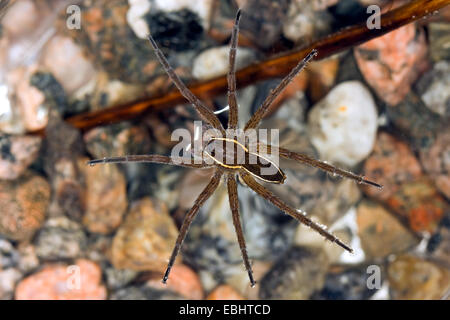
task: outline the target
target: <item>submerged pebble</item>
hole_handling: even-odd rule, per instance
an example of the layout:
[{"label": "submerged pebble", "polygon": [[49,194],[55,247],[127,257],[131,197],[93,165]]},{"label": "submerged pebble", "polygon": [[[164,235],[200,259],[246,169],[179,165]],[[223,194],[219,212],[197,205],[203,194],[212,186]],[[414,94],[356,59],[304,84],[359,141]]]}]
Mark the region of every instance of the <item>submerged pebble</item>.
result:
[{"label": "submerged pebble", "polygon": [[23,240],[30,239],[33,235],[42,225],[45,219],[47,209],[50,199],[50,187],[47,181],[43,178],[31,172],[27,172],[20,178],[13,181],[0,181],[0,206],[2,209],[2,213],[0,216],[0,233],[8,238],[15,240]]},{"label": "submerged pebble", "polygon": [[0,179],[10,180],[14,180],[24,173],[28,166],[34,162],[38,156],[42,140],[40,137],[32,136],[16,136],[0,134]]},{"label": "submerged pebble", "polygon": [[317,1],[305,1],[297,0],[291,2],[287,17],[283,21],[283,33],[285,37],[295,42],[310,41],[319,37],[327,34],[330,32],[333,19],[330,13],[324,10],[316,10],[317,7],[327,5],[324,3],[317,3]]},{"label": "submerged pebble", "polygon": [[417,30],[416,25],[412,23],[395,30],[385,35],[374,39],[359,46],[354,49],[356,59],[359,67],[365,79],[376,92],[380,99],[381,99],[393,107],[402,101],[411,88],[411,84],[416,80],[418,76],[427,67],[427,48],[423,31]]},{"label": "submerged pebble", "polygon": [[358,234],[361,240],[361,244],[368,259],[384,258],[392,254],[397,254],[405,252],[418,244],[419,240],[395,218],[393,214],[388,211],[379,204],[364,199],[358,206],[357,211]]},{"label": "submerged pebble", "polygon": [[81,225],[64,217],[50,218],[39,231],[35,239],[36,249],[36,253],[39,258],[46,260],[73,259],[81,256],[85,251],[87,243],[87,237]]},{"label": "submerged pebble", "polygon": [[350,268],[338,268],[338,270],[328,273],[326,277],[323,289],[315,293],[312,298],[322,300],[367,300],[379,290],[376,288],[369,288],[367,284],[369,275],[367,271],[367,266],[362,265]]},{"label": "submerged pebble", "polygon": [[269,272],[261,280],[261,287],[259,297],[261,299],[272,299],[301,300],[308,299],[316,291],[321,289],[325,282],[325,277],[328,266],[328,261],[324,252],[315,248],[293,247],[281,258],[277,261]]},{"label": "submerged pebble", "polygon": [[[88,260],[82,260],[77,260],[74,265],[57,264],[47,265],[41,270],[28,276],[19,283],[15,292],[15,299],[20,300],[105,300],[107,295],[106,289],[101,282],[101,270],[98,265]],[[78,272],[80,278],[79,283],[74,279],[74,272]]]},{"label": "submerged pebble", "polygon": [[107,234],[115,230],[121,225],[123,217],[126,211],[128,203],[126,193],[126,181],[124,176],[116,164],[98,165],[93,167],[85,165],[88,159],[84,158],[79,160],[77,169],[83,172],[86,185],[85,196],[85,206],[86,210],[83,217],[83,223],[90,232]]},{"label": "submerged pebble", "polygon": [[432,299],[434,300],[443,298],[448,291],[448,287],[450,282],[450,271],[446,268],[429,261],[410,255],[403,255],[390,262],[387,271],[388,277],[390,284],[390,289],[393,299],[404,300],[428,300]]},{"label": "submerged pebble", "polygon": [[400,188],[402,184],[414,181],[422,177],[423,173],[420,163],[407,143],[386,132],[380,132],[377,137],[376,143],[374,147],[373,152],[364,163],[364,174],[371,179],[384,186],[382,192],[370,186],[363,186],[364,192],[374,199],[384,201],[388,198]]},{"label": "submerged pebble", "polygon": [[[222,47],[215,47],[201,52],[195,59],[193,65],[192,73],[194,77],[200,80],[205,80],[227,74],[229,67],[229,60],[228,56],[229,52],[229,46],[224,46]],[[241,68],[246,66],[254,60],[254,54],[250,49],[241,48],[237,50],[236,63],[236,68]]]},{"label": "submerged pebble", "polygon": [[421,79],[417,83],[418,90],[422,100],[429,109],[445,118],[450,119],[450,62],[446,61],[441,61],[436,63],[430,71],[423,75]]},{"label": "submerged pebble", "polygon": [[244,298],[237,292],[231,287],[227,285],[221,285],[217,287],[211,292],[209,294],[206,298],[206,300],[244,300]]},{"label": "submerged pebble", "polygon": [[154,288],[164,290],[170,290],[188,299],[196,300],[200,300],[204,298],[203,288],[198,275],[189,267],[183,264],[175,264],[172,269],[166,285],[161,282],[161,275],[158,274],[154,276],[146,282],[146,286]]},{"label": "submerged pebble", "polygon": [[133,204],[124,221],[115,235],[111,250],[111,257],[113,265],[118,269],[125,268],[139,271],[146,270],[154,271],[162,274],[165,269],[177,237],[178,231],[172,219],[169,215],[166,207],[162,203],[154,202],[147,198],[145,198]]},{"label": "submerged pebble", "polygon": [[450,174],[449,176],[450,168],[450,130],[448,128],[439,132],[434,143],[420,154],[420,159],[428,175],[432,178],[435,185],[449,200],[450,198]]},{"label": "submerged pebble", "polygon": [[375,103],[369,91],[362,83],[355,81],[349,81],[339,84],[330,91],[327,96],[315,105],[310,112],[308,117],[309,133],[313,145],[319,151],[321,160],[330,161],[343,164],[347,166],[353,166],[367,157],[372,150],[375,140],[377,129],[377,111]]}]

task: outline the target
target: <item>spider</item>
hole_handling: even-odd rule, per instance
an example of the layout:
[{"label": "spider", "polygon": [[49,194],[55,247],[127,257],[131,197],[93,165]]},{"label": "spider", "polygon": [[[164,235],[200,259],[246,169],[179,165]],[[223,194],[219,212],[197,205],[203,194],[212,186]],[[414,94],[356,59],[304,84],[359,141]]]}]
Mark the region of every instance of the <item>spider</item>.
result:
[{"label": "spider", "polygon": [[[110,157],[88,161],[89,165],[108,163],[147,162],[174,165],[193,168],[215,168],[213,177],[195,201],[193,206],[186,214],[165,272],[161,282],[166,283],[171,269],[180,250],[191,223],[202,206],[215,191],[224,176],[226,181],[233,222],[244,264],[252,287],[256,284],[248,256],[239,213],[239,205],[237,189],[237,180],[238,176],[252,190],[295,219],[311,228],[328,240],[332,241],[346,250],[352,252],[351,248],[319,224],[308,218],[303,211],[292,208],[261,184],[256,179],[272,183],[283,184],[286,177],[282,170],[275,165],[268,157],[263,156],[261,150],[265,150],[270,154],[276,153],[282,157],[310,165],[332,174],[352,179],[358,182],[382,188],[379,184],[368,180],[363,176],[333,166],[325,162],[314,159],[304,154],[293,152],[277,146],[272,146],[258,140],[250,142],[245,139],[244,143],[239,142],[237,137],[223,138],[213,136],[203,141],[203,147],[201,151],[202,159],[200,163],[185,162],[181,163],[172,157],[160,155],[129,155],[118,157]],[[236,95],[236,87],[235,64],[241,10],[238,9],[231,35],[229,57],[229,70],[227,75],[228,89],[228,100],[229,114],[227,131],[214,113],[189,90],[174,71],[150,34],[148,39],[165,71],[181,93],[197,111],[208,127],[213,129],[223,137],[231,130],[236,130],[238,122],[238,107]],[[301,61],[292,70],[267,97],[260,107],[251,117],[242,131],[244,133],[257,128],[268,108],[276,98],[294,78],[317,54],[315,48]],[[273,165],[276,170],[270,174],[264,174],[263,169]],[[256,152],[250,151],[249,144],[256,145]],[[250,162],[251,157],[257,161]],[[223,155],[227,155],[225,161]],[[244,155],[239,158],[238,154]]]}]

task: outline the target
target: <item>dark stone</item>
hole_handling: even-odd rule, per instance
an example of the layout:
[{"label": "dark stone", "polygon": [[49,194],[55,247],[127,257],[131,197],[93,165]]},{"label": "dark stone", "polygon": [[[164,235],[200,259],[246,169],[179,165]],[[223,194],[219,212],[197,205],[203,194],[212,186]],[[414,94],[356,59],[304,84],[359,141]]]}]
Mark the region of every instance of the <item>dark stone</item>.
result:
[{"label": "dark stone", "polygon": [[274,45],[281,38],[283,23],[289,10],[290,0],[281,0],[277,1],[265,0],[249,0],[243,9],[242,18],[240,24],[241,32],[252,39],[257,44],[262,48],[267,49]]},{"label": "dark stone", "polygon": [[51,73],[47,72],[38,71],[31,76],[30,80],[30,84],[35,87],[43,93],[45,97],[45,102],[46,106],[50,109],[56,109],[63,115],[69,114],[68,106],[67,97],[63,88],[61,85]]},{"label": "dark stone", "polygon": [[11,145],[12,145],[9,135],[2,135],[4,134],[0,135],[0,155],[1,153],[0,159],[3,159],[11,162],[15,162],[15,157],[13,153],[12,155],[11,149]]},{"label": "dark stone", "polygon": [[109,298],[111,300],[181,300],[184,298],[171,291],[167,290],[160,290],[143,286],[130,286],[113,292]]},{"label": "dark stone", "polygon": [[327,300],[367,300],[379,290],[377,288],[369,289],[367,285],[367,280],[370,275],[366,272],[367,268],[363,267],[361,268],[353,268],[335,273],[329,273],[326,277],[324,288],[320,291],[315,293],[312,297],[312,299]]},{"label": "dark stone", "polygon": [[282,257],[275,263],[269,272],[261,279],[259,297],[261,299],[308,299],[314,291],[321,289],[324,283],[325,278],[325,274],[328,268],[328,262],[325,254],[321,251],[317,249],[302,247],[293,247]]},{"label": "dark stone", "polygon": [[158,12],[150,11],[145,17],[151,31],[152,36],[160,47],[170,49],[176,51],[183,51],[197,48],[202,37],[203,33],[203,28],[200,23],[200,20],[197,14],[187,9],[183,9],[175,12]]}]

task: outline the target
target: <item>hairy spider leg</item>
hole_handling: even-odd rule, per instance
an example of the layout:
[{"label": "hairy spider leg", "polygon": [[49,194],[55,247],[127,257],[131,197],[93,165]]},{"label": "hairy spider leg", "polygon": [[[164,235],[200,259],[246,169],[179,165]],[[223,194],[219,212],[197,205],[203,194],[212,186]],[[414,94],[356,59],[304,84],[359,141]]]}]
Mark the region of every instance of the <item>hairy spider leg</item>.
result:
[{"label": "hairy spider leg", "polygon": [[211,124],[214,128],[219,130],[225,136],[225,132],[224,128],[219,120],[212,110],[211,110],[189,90],[172,68],[164,55],[157,45],[156,42],[151,35],[148,35],[148,38],[151,44],[158,59],[171,80],[172,80],[180,92],[194,107],[199,113],[202,118],[207,122]]},{"label": "hairy spider leg", "polygon": [[228,129],[236,129],[238,122],[238,105],[236,95],[236,85],[235,62],[236,58],[238,37],[239,29],[239,23],[241,15],[241,11],[240,8],[237,12],[235,22],[233,28],[230,42],[229,61],[229,70],[227,75],[228,87],[228,102],[229,108]]},{"label": "hairy spider leg", "polygon": [[298,63],[284,79],[280,82],[276,88],[271,91],[262,104],[252,116],[244,127],[244,131],[250,129],[257,128],[260,122],[264,116],[267,110],[273,102],[279,95],[295,77],[298,74],[302,71],[305,67],[318,53],[316,49],[313,49],[303,60]]},{"label": "hairy spider leg", "polygon": [[335,175],[342,177],[348,178],[355,181],[360,184],[364,184],[373,186],[382,189],[383,187],[382,185],[367,179],[364,176],[356,174],[350,171],[338,168],[330,164],[323,161],[317,160],[308,156],[304,154],[291,151],[281,147],[275,147],[270,145],[266,145],[258,144],[258,149],[260,146],[269,153],[272,153],[272,151],[276,151],[276,153],[285,158],[288,159],[303,163],[330,173],[334,176]]},{"label": "hairy spider leg", "polygon": [[200,194],[196,200],[193,206],[188,212],[185,217],[181,227],[173,250],[166,270],[162,282],[165,284],[167,281],[171,270],[185,238],[189,228],[193,220],[201,207],[206,201],[214,192],[217,188],[220,182],[223,172],[221,169],[217,169],[213,177],[205,188]]},{"label": "hairy spider leg", "polygon": [[237,187],[236,177],[234,173],[228,173],[227,183],[228,193],[233,222],[235,229],[244,264],[248,274],[250,282],[252,287],[254,287],[256,283],[254,279],[253,274],[252,268],[248,257],[245,240],[241,223],[240,219],[239,206]]},{"label": "hairy spider leg", "polygon": [[255,192],[292,217],[316,231],[321,235],[332,242],[337,244],[344,249],[351,253],[354,251],[351,248],[334,235],[325,230],[325,228],[310,219],[305,215],[292,208],[285,203],[274,194],[263,186],[259,184],[245,171],[241,170],[240,174],[245,183]]}]

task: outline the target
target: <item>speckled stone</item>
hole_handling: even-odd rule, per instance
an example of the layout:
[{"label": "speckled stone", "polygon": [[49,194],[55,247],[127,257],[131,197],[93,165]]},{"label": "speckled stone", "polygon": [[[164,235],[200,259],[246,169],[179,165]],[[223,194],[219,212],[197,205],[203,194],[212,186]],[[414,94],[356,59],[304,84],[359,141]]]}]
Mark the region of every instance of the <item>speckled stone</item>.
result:
[{"label": "speckled stone", "polygon": [[411,84],[416,80],[418,75],[426,68],[427,64],[426,56],[427,50],[424,33],[422,30],[416,28],[416,24],[409,24],[385,35],[374,39],[354,48],[356,60],[361,71],[366,80],[377,93],[380,99],[381,99],[393,107],[402,101],[411,88]]},{"label": "speckled stone", "polygon": [[447,128],[437,134],[437,137],[433,144],[427,149],[420,153],[420,159],[427,173],[432,179],[434,183],[441,193],[445,195],[450,200],[450,174],[449,176],[450,168],[450,129]]},{"label": "speckled stone", "polygon": [[106,289],[101,283],[101,270],[98,265],[88,260],[78,260],[74,266],[79,267],[80,287],[76,288],[77,282],[73,278],[76,274],[68,269],[69,265],[55,264],[45,266],[42,270],[30,275],[21,281],[18,285],[15,292],[15,299],[20,300],[105,300],[107,294]]},{"label": "speckled stone", "polygon": [[260,47],[267,49],[271,47],[276,41],[279,41],[282,32],[283,22],[286,20],[290,1],[285,0],[274,2],[267,0],[250,0],[243,2],[240,6],[244,12],[240,24],[241,33],[249,38]]},{"label": "speckled stone", "polygon": [[[147,40],[138,38],[128,24],[126,16],[129,8],[128,0],[101,0],[99,1],[85,1],[80,4],[82,17],[80,30],[69,30],[65,27],[66,19],[66,15],[61,15],[60,19],[61,29],[69,36],[73,38],[76,43],[82,47],[84,51],[97,68],[106,70],[113,79],[120,79],[121,81],[135,83],[148,83],[154,79],[158,74],[162,74],[162,70],[159,64],[156,60],[151,47]],[[127,41],[118,41],[118,39],[127,39]]]},{"label": "speckled stone", "polygon": [[43,178],[28,171],[19,179],[12,181],[0,181],[0,206],[2,209],[2,213],[0,216],[0,234],[15,240],[23,240],[31,238],[35,232],[40,228],[45,218],[50,199],[50,187],[47,181]]},{"label": "speckled stone", "polygon": [[2,269],[0,267],[0,300],[12,300],[14,296],[14,291],[16,283],[23,277],[22,273],[18,270],[14,268]]},{"label": "speckled stone", "polygon": [[405,252],[418,244],[419,240],[409,231],[390,213],[380,205],[371,201],[365,200],[358,205],[357,212],[358,234],[360,238],[361,244],[367,259],[383,258],[391,254],[397,254]]},{"label": "speckled stone", "polygon": [[264,277],[261,281],[261,287],[259,295],[260,299],[277,299],[300,300],[308,299],[314,292],[321,289],[325,282],[325,277],[328,266],[328,262],[325,253],[317,249],[301,247],[292,247],[280,260],[276,262],[272,268]]},{"label": "speckled stone", "polygon": [[14,180],[24,173],[28,166],[36,160],[40,149],[42,139],[40,137],[30,136],[15,136],[0,134],[0,179],[10,180]]},{"label": "speckled stone", "polygon": [[116,164],[97,165],[93,167],[86,165],[87,159],[83,158],[78,161],[78,169],[83,172],[86,183],[85,199],[86,209],[83,219],[84,226],[91,232],[106,234],[110,233],[118,228],[122,222],[122,218],[126,211],[128,204],[126,193],[126,181],[124,176]]},{"label": "speckled stone", "polygon": [[397,213],[400,217],[404,219],[412,230],[416,232],[425,232],[423,231],[433,232],[436,228],[443,217],[445,212],[449,211],[448,203],[437,191],[433,184],[427,179],[422,179],[417,181],[403,184],[400,189],[396,192],[387,200],[387,204],[393,212]]},{"label": "speckled stone", "polygon": [[0,270],[3,269],[7,269],[15,266],[19,255],[16,249],[13,245],[12,241],[8,241],[10,240],[0,237]]},{"label": "speckled stone", "polygon": [[149,153],[150,147],[150,139],[148,130],[143,126],[134,126],[126,122],[91,129],[83,136],[88,152],[95,158],[99,158],[125,155],[132,154],[144,154]]},{"label": "speckled stone", "polygon": [[204,295],[202,285],[198,276],[192,269],[187,266],[183,264],[175,264],[172,269],[166,285],[161,282],[161,275],[155,274],[146,282],[146,286],[151,287],[157,289],[165,290],[169,290],[174,292],[188,299],[197,300],[203,299]]},{"label": "speckled stone", "polygon": [[427,253],[432,257],[436,259],[445,263],[450,264],[450,213],[449,211],[441,221],[435,233],[432,234],[428,242],[427,247]]},{"label": "speckled stone", "polygon": [[106,284],[108,288],[112,290],[116,290],[124,287],[131,283],[131,282],[135,280],[139,273],[136,271],[128,269],[123,269],[119,270],[114,268],[115,267],[109,267],[103,272],[105,272],[106,280]]},{"label": "speckled stone", "polygon": [[244,298],[237,292],[231,287],[227,285],[221,285],[217,287],[211,292],[209,294],[206,298],[206,300],[244,300]]},{"label": "speckled stone", "polygon": [[167,290],[160,290],[144,286],[131,286],[114,291],[109,297],[109,300],[183,300],[183,297],[171,291]]},{"label": "speckled stone", "polygon": [[[447,18],[447,22],[441,22],[431,23],[428,25],[428,29],[430,42],[430,54],[432,58],[435,62],[447,59],[450,59],[450,49],[448,45],[450,41],[450,24]],[[447,7],[447,12],[450,12],[448,9]]]},{"label": "speckled stone", "polygon": [[442,298],[449,289],[450,285],[450,272],[449,270],[430,261],[427,261],[420,258],[408,255],[404,255],[397,258],[388,265],[388,277],[390,285],[390,289],[393,299],[410,300],[433,300]]},{"label": "speckled stone", "polygon": [[111,259],[114,266],[118,269],[126,268],[139,271],[146,270],[162,273],[165,269],[177,237],[178,231],[172,219],[169,215],[166,207],[162,203],[154,202],[147,198],[145,198],[133,204],[125,219],[124,223],[121,225],[114,238],[111,250]]},{"label": "speckled stone", "polygon": [[450,62],[444,60],[434,64],[433,69],[424,74],[416,84],[417,89],[420,96],[425,105],[432,111],[438,114],[445,119],[450,119],[450,90],[447,88],[450,88]]},{"label": "speckled stone", "polygon": [[46,129],[46,137],[43,144],[43,163],[44,169],[48,176],[53,190],[52,197],[52,205],[49,214],[54,215],[63,214],[76,221],[80,221],[85,212],[85,200],[84,198],[85,186],[82,175],[77,165],[77,160],[81,157],[84,152],[84,148],[79,131],[64,121],[55,109],[50,115],[50,119]]},{"label": "speckled stone", "polygon": [[417,94],[410,92],[397,106],[386,109],[386,113],[390,122],[405,135],[401,135],[410,142],[414,151],[418,150],[418,151],[427,149],[433,144],[436,138],[436,134],[446,126],[445,121],[437,114],[433,112],[428,108]]},{"label": "speckled stone", "polygon": [[384,201],[399,189],[403,183],[413,182],[423,176],[422,169],[418,160],[415,156],[410,147],[406,142],[386,132],[380,132],[377,137],[375,145],[372,153],[364,163],[364,175],[374,181],[384,186],[381,191],[370,186],[362,186],[363,191],[372,198]]},{"label": "speckled stone", "polygon": [[36,253],[38,257],[44,260],[48,260],[71,259],[80,257],[85,251],[87,243],[87,238],[85,233],[79,224],[64,217],[52,218],[47,221],[37,234],[35,239],[36,249]]},{"label": "speckled stone", "polygon": [[[312,299],[325,300],[367,300],[379,290],[377,288],[369,289],[367,285],[368,278],[371,274],[367,272],[368,269],[366,265],[356,266],[357,267],[345,268],[339,267],[327,274],[323,289],[315,293],[312,297]],[[383,269],[381,273],[382,280],[384,278]]]},{"label": "speckled stone", "polygon": [[67,94],[71,95],[96,76],[96,71],[91,61],[84,54],[81,47],[74,42],[70,37],[57,35],[49,40],[43,50],[42,58],[42,66],[46,69],[50,71],[61,84]]},{"label": "speckled stone", "polygon": [[316,10],[321,6],[326,6],[326,4],[315,1],[305,1],[297,0],[291,2],[287,16],[283,21],[283,33],[285,37],[297,43],[309,41],[309,42],[322,36],[324,36],[331,32],[331,27],[333,20],[332,14],[325,10]]}]

